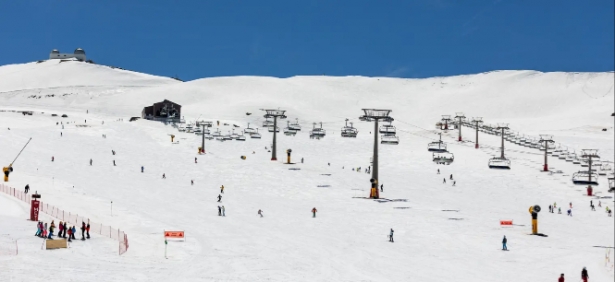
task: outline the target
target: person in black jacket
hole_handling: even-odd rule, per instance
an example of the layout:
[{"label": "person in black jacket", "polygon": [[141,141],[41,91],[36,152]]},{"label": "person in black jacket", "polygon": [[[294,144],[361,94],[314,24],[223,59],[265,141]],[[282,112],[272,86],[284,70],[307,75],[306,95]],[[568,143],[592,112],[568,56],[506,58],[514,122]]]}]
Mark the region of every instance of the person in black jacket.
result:
[{"label": "person in black jacket", "polygon": [[67,226],[65,221],[63,224],[63,236],[61,237],[66,238],[66,234]]},{"label": "person in black jacket", "polygon": [[506,250],[508,250],[507,247],[507,240],[506,236],[504,236],[502,242],[502,250],[508,251]]},{"label": "person in black jacket", "polygon": [[90,239],[90,233],[89,235],[90,227],[90,223],[88,222],[86,226],[86,238],[89,239]]},{"label": "person in black jacket", "polygon": [[586,268],[587,267],[584,267],[581,274],[581,279],[582,277],[583,282],[587,282],[589,277],[588,272]]},{"label": "person in black jacket", "polygon": [[28,193],[30,188],[28,183],[25,187],[25,194],[27,194]]},{"label": "person in black jacket", "polygon": [[81,232],[82,230],[82,239],[80,240],[85,241],[85,234],[86,226],[85,222],[82,221]]}]

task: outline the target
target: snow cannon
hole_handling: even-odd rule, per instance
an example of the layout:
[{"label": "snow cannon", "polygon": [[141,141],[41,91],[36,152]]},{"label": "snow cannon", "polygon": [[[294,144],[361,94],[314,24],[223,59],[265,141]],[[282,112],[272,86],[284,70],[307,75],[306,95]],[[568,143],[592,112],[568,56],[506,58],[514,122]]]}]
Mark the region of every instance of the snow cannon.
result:
[{"label": "snow cannon", "polygon": [[538,229],[537,216],[541,209],[539,205],[534,205],[536,206],[531,206],[529,209],[530,214],[531,212],[532,220],[532,233],[533,235],[537,235],[538,233]]},{"label": "snow cannon", "polygon": [[170,135],[172,144],[174,141],[175,135],[171,134]]},{"label": "snow cannon", "polygon": [[6,167],[3,167],[4,178],[4,182],[8,182],[9,180],[9,176],[12,171],[13,173],[13,170],[12,165],[10,165]]},{"label": "snow cannon", "polygon": [[291,164],[291,155],[292,151],[291,149],[287,149],[286,151],[287,155],[287,164]]},{"label": "snow cannon", "polygon": [[370,178],[371,186],[370,198],[377,199],[379,198],[379,193],[377,187],[377,182],[376,180],[372,178],[371,180]]}]

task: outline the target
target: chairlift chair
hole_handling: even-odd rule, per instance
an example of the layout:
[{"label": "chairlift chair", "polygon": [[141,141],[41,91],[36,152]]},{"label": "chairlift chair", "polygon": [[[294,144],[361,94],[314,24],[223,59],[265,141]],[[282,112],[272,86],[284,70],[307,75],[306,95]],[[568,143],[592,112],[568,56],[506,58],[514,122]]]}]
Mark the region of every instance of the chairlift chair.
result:
[{"label": "chairlift chair", "polygon": [[205,134],[204,138],[208,140],[211,140],[215,138],[210,134]]},{"label": "chairlift chair", "polygon": [[498,157],[494,157],[490,159],[488,164],[490,169],[510,169],[511,167],[511,162],[509,159]]},{"label": "chairlift chair", "polygon": [[379,127],[379,133],[387,135],[387,134],[391,135],[395,135],[396,134],[396,130],[395,126],[392,125],[392,121],[389,121],[389,124],[384,124]]},{"label": "chairlift chair", "polygon": [[240,135],[236,133],[235,134],[234,128],[233,130],[230,136],[231,136],[232,139],[237,139]]},{"label": "chairlift chair", "polygon": [[399,145],[399,139],[396,135],[388,134],[384,134],[382,135],[381,136],[381,144]]},{"label": "chairlift chair", "polygon": [[[270,132],[274,132],[274,130],[273,126],[272,126],[268,128],[269,133]],[[275,130],[275,132],[280,132],[280,128],[278,127],[276,127]]]},{"label": "chairlift chair", "polygon": [[599,171],[599,175],[604,176],[605,176],[612,172],[613,171],[612,167],[609,163],[605,162],[602,162]]},{"label": "chairlift chair", "polygon": [[246,141],[246,138],[244,134],[242,132],[242,134],[238,136],[235,140],[238,141]]},{"label": "chairlift chair", "polygon": [[253,139],[261,139],[261,135],[258,131],[258,128],[256,128],[256,132],[255,133],[251,133],[250,136]]},{"label": "chairlift chair", "polygon": [[263,121],[262,127],[273,127],[274,123],[274,121],[273,121],[268,118],[267,117],[265,121]]},{"label": "chairlift chair", "polygon": [[297,131],[301,131],[301,127],[299,123],[298,124],[298,119],[295,119],[295,122],[290,124],[289,127],[291,129]]},{"label": "chairlift chair", "polygon": [[220,131],[219,130],[218,128],[216,131],[217,132],[212,133],[212,136],[215,137],[221,137],[222,135]]},{"label": "chairlift chair", "polygon": [[353,127],[353,123],[351,122],[349,127],[348,125],[348,119],[346,119],[346,123],[344,127],[341,130],[341,137],[350,138],[356,138],[358,133],[358,131],[357,129]]},{"label": "chairlift chair", "polygon": [[310,138],[318,138],[318,139],[323,137],[326,135],[326,131],[322,128],[322,121],[320,124],[320,128],[318,128],[316,127],[316,123],[313,124],[313,128],[310,132]]},{"label": "chairlift chair", "polygon": [[[577,185],[599,185],[598,180],[598,174],[592,171],[579,171],[575,173],[574,172],[572,178],[572,182]],[[591,176],[591,181],[590,178],[590,174]]]},{"label": "chairlift chair", "polygon": [[439,164],[443,164],[450,165],[454,160],[454,156],[452,153],[446,152],[442,152],[444,153],[432,153],[432,158],[434,163]]},{"label": "chairlift chair", "polygon": [[248,125],[244,130],[243,132],[247,134],[251,134],[256,132],[256,130],[255,129],[250,127],[250,123],[248,123]]},{"label": "chairlift chair", "polygon": [[573,162],[574,159],[576,159],[576,153],[574,152],[570,153],[568,153],[568,156],[567,154],[565,161],[568,162]]}]

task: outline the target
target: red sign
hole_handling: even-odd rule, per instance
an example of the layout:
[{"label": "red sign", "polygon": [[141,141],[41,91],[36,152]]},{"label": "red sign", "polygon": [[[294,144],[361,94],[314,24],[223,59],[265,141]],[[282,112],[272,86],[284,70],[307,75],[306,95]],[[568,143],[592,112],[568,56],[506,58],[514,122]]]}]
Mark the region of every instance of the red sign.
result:
[{"label": "red sign", "polygon": [[500,225],[512,225],[513,223],[513,221],[511,220],[500,220]]},{"label": "red sign", "polygon": [[33,221],[38,221],[39,207],[40,202],[36,199],[31,201],[31,209],[30,220]]},{"label": "red sign", "polygon": [[164,231],[164,237],[167,238],[176,238],[183,239],[184,237],[184,231]]}]

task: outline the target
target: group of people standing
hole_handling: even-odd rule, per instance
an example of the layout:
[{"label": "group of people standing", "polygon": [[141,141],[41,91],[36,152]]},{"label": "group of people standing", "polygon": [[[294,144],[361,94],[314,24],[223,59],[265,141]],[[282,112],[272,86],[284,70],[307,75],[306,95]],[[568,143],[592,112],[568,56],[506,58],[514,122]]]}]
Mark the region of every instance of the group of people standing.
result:
[{"label": "group of people standing", "polygon": [[[40,220],[37,224],[37,230],[35,236],[47,239],[52,240],[56,229],[55,221],[53,219],[50,224],[44,223]],[[77,231],[76,226],[68,226],[66,222],[60,221],[57,228],[58,232],[56,237],[66,239],[70,242],[73,240],[76,240],[75,235]],[[81,240],[84,241],[87,239],[90,239],[90,225],[88,221],[88,223],[82,222],[81,230],[82,236]]]}]

